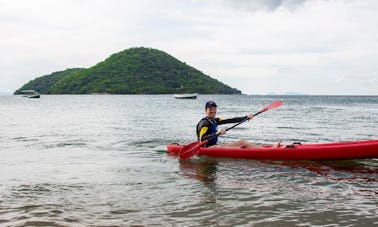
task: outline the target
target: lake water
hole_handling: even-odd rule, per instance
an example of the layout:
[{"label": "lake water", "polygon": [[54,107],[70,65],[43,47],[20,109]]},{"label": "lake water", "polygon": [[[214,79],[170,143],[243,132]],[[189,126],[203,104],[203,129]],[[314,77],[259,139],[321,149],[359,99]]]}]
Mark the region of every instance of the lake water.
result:
[{"label": "lake water", "polygon": [[195,100],[176,100],[170,95],[60,95],[44,95],[39,99],[30,99],[18,96],[0,96],[0,226],[128,226],[132,225],[151,226],[366,226],[378,226],[378,160],[322,161],[272,161],[220,159],[198,157],[184,162],[166,154],[166,144],[175,142],[186,144],[195,140],[195,125],[204,115],[204,103],[210,99],[218,103],[218,117],[232,117],[255,113],[276,100],[284,100],[284,106],[270,110],[235,128],[220,138],[221,142],[244,139],[261,144],[270,144],[282,139],[285,145],[295,142],[308,143],[378,139],[378,96],[365,97],[345,96],[289,96],[201,95]]}]

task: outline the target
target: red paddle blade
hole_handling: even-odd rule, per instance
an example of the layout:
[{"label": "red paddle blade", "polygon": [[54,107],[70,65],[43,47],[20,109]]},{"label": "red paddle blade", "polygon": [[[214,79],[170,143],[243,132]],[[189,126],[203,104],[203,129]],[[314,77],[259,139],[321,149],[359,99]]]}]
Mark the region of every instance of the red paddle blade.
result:
[{"label": "red paddle blade", "polygon": [[199,142],[193,142],[189,144],[182,147],[179,153],[179,156],[181,160],[185,160],[190,158],[194,156],[199,153],[199,148],[203,146],[204,144],[208,142],[206,139],[205,141]]},{"label": "red paddle blade", "polygon": [[260,112],[263,112],[270,109],[276,108],[282,105],[283,103],[283,101],[279,100],[277,101],[276,101],[273,103],[272,103],[269,105],[263,108]]}]

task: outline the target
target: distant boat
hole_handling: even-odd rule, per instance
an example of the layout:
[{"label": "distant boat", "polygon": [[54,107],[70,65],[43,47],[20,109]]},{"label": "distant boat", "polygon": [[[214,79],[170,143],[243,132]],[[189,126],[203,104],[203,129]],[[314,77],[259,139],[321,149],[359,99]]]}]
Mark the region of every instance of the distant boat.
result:
[{"label": "distant boat", "polygon": [[40,94],[35,94],[33,95],[26,96],[29,98],[40,98]]},{"label": "distant boat", "polygon": [[20,93],[23,97],[34,98],[40,98],[40,94],[37,92],[33,90],[21,90]]},{"label": "distant boat", "polygon": [[174,98],[179,99],[196,99],[198,95],[198,93],[192,93],[190,94],[174,94]]}]

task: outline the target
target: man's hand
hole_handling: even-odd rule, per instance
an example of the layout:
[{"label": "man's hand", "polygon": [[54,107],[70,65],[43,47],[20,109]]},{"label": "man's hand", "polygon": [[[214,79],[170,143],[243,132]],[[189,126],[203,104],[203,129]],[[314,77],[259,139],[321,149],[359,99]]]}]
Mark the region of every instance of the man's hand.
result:
[{"label": "man's hand", "polygon": [[223,129],[222,129],[218,131],[218,134],[221,135],[226,133],[227,132]]},{"label": "man's hand", "polygon": [[253,114],[248,114],[247,116],[248,120],[252,119],[254,117]]}]

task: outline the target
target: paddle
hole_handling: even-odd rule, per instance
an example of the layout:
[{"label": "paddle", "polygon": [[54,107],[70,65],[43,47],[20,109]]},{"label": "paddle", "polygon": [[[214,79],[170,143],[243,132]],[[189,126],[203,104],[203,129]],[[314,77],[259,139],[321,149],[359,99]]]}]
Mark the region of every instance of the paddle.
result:
[{"label": "paddle", "polygon": [[[193,142],[189,144],[182,147],[179,153],[179,156],[181,160],[185,160],[190,158],[194,156],[199,153],[199,148],[203,146],[205,144],[210,140],[220,135],[219,133],[218,133],[213,136],[209,138],[206,140],[198,142]],[[264,112],[270,109],[276,108],[282,105],[284,103],[281,101],[276,101],[265,107],[261,110],[252,116],[255,116]],[[235,127],[248,120],[247,116],[245,119],[230,127],[225,130],[226,131],[230,130]]]}]

